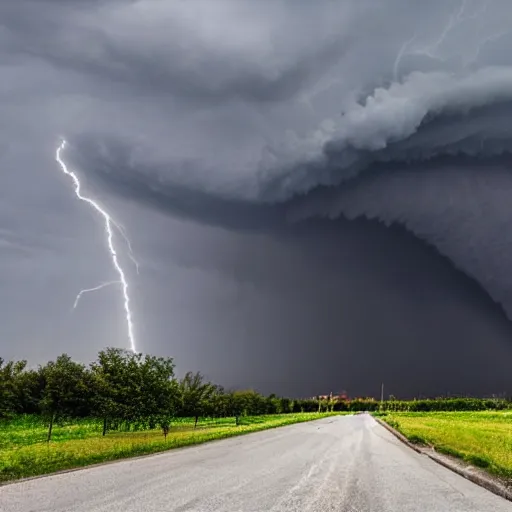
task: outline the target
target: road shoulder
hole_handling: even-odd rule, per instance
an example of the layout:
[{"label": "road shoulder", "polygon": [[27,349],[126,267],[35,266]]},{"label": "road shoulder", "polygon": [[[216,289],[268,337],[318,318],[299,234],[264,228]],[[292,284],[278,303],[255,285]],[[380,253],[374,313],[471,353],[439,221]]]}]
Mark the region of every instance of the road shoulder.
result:
[{"label": "road shoulder", "polygon": [[471,465],[466,462],[451,456],[439,453],[432,447],[421,446],[410,442],[404,435],[379,418],[374,416],[374,420],[380,425],[391,433],[404,444],[418,453],[426,456],[437,463],[454,472],[474,483],[505,499],[512,501],[512,489],[502,480],[475,466]]}]

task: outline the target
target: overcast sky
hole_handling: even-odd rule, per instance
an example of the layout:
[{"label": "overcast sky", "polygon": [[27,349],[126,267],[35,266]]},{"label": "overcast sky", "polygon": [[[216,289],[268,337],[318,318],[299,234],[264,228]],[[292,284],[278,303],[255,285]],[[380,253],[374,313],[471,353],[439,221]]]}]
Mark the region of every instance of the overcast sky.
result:
[{"label": "overcast sky", "polygon": [[115,285],[82,296],[75,311],[72,307],[78,292],[118,278],[110,257],[101,216],[74,194],[73,183],[54,159],[62,137],[69,141],[61,157],[82,181],[82,193],[95,199],[126,232],[140,266],[138,275],[119,230],[113,239],[126,275],[138,351],[174,357],[179,371],[200,370],[220,384],[297,395],[346,390],[351,394],[379,394],[381,380],[394,395],[512,392],[508,361],[512,356],[512,124],[512,6],[508,0],[357,1],[245,0],[120,1],[112,0],[2,0],[0,10],[0,356],[42,363],[64,352],[87,363],[105,346],[129,347],[121,286]]}]

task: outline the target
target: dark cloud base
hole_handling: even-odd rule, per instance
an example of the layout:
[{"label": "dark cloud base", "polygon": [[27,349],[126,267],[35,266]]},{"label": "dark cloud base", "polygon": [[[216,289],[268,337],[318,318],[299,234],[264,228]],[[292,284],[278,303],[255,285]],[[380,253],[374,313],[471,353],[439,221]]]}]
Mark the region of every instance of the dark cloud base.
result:
[{"label": "dark cloud base", "polygon": [[[505,362],[512,356],[511,336],[512,327],[501,306],[495,303],[481,286],[457,270],[450,261],[397,225],[387,228],[380,224],[359,220],[349,225],[342,218],[327,226],[325,222],[309,222],[288,235],[291,245],[296,244],[316,266],[324,265],[333,279],[332,286],[343,287],[343,279],[336,279],[343,271],[339,266],[339,254],[348,251],[342,240],[336,241],[336,230],[352,231],[352,242],[359,237],[365,250],[375,255],[367,260],[374,268],[368,279],[381,284],[375,298],[370,297],[372,286],[362,282],[359,293],[352,288],[355,303],[349,314],[359,315],[359,321],[348,329],[343,303],[329,303],[325,316],[329,326],[318,323],[318,330],[309,329],[311,337],[297,348],[290,342],[288,362],[296,358],[296,363],[289,365],[295,370],[284,391],[291,393],[304,386],[302,391],[336,391],[341,387],[355,394],[378,396],[379,379],[386,383],[387,393],[405,397],[441,395],[449,393],[485,394],[511,392],[512,378]],[[310,236],[313,240],[306,247],[302,239]],[[309,296],[311,306],[317,298]]]},{"label": "dark cloud base", "polygon": [[333,277],[344,273],[339,267],[339,253],[347,250],[342,241],[336,244],[336,229],[351,230],[357,239],[360,230],[365,250],[380,257],[372,259],[375,266],[373,279],[391,292],[389,305],[379,304],[388,300],[385,292],[379,291],[377,298],[371,298],[372,286],[362,282],[360,293],[353,296],[360,319],[353,332],[347,334],[344,325],[343,304],[329,304],[329,318],[333,321],[325,330],[321,327],[300,350],[304,353],[297,360],[302,362],[304,373],[298,371],[286,391],[290,392],[312,376],[312,381],[308,389],[334,391],[340,387],[358,394],[378,395],[379,380],[385,381],[388,393],[406,397],[452,393],[503,393],[512,390],[512,378],[505,362],[512,356],[510,338],[512,327],[500,305],[496,304],[481,286],[457,270],[449,260],[396,225],[389,228],[363,220],[355,221],[349,228],[346,220],[336,220],[329,226],[321,222],[312,222],[289,236],[300,244],[301,237],[307,233],[319,241],[299,248],[310,255],[315,265],[325,265]]},{"label": "dark cloud base", "polygon": [[[317,202],[323,204],[374,175],[393,175],[392,163],[379,163],[355,181],[338,187],[319,187],[308,194],[280,204],[258,204],[217,198],[205,193],[168,186],[152,187],[148,176],[158,174],[155,169],[130,169],[126,149],[119,145],[115,154],[116,167],[95,155],[94,144],[76,145],[72,158],[78,168],[91,170],[86,176],[98,191],[107,190],[171,216],[248,235],[263,234],[277,240],[294,263],[287,264],[270,250],[254,255],[236,248],[223,254],[222,260],[213,265],[241,282],[252,280],[275,297],[281,312],[277,314],[265,307],[240,312],[238,320],[245,324],[243,336],[235,335],[227,325],[225,339],[216,342],[200,368],[213,378],[228,385],[254,387],[263,392],[308,395],[344,389],[353,394],[377,395],[383,380],[388,393],[404,397],[456,394],[489,394],[511,392],[512,380],[506,361],[512,356],[512,326],[504,310],[478,282],[462,272],[432,245],[420,239],[396,221],[390,225],[362,218],[302,219],[290,224],[289,213]],[[178,369],[187,370],[188,354],[204,352],[204,345],[187,344],[186,350],[176,346]],[[467,157],[442,156],[427,164],[433,167],[451,164],[462,167],[473,161]],[[221,311],[211,325],[212,331],[232,320],[230,314]],[[225,370],[222,354],[230,353],[230,370]],[[168,353],[169,347],[158,344],[153,347],[157,353]],[[410,168],[410,172],[424,173],[420,165]],[[358,279],[346,279],[353,269]],[[173,233],[162,233],[162,237],[172,238]],[[496,157],[500,165],[506,157]]]},{"label": "dark cloud base", "polygon": [[[146,350],[174,355],[182,372],[194,365],[215,380],[229,386],[255,387],[260,391],[304,396],[343,389],[354,395],[378,395],[381,380],[385,382],[388,393],[403,397],[442,395],[449,393],[486,394],[509,392],[512,386],[508,363],[512,354],[510,339],[512,328],[503,311],[478,284],[454,268],[452,263],[399,226],[386,227],[374,221],[338,219],[334,221],[309,221],[274,234],[283,249],[278,253],[270,248],[227,251],[213,267],[234,277],[241,287],[235,311],[222,309],[212,317],[208,306],[196,310],[204,331],[221,332],[221,336],[192,338],[185,343],[175,339],[168,344],[147,338]],[[139,312],[144,321],[161,321],[169,312],[162,297],[155,299],[155,310]],[[265,293],[267,303],[251,307],[251,293],[242,291],[246,282],[252,282]]]}]

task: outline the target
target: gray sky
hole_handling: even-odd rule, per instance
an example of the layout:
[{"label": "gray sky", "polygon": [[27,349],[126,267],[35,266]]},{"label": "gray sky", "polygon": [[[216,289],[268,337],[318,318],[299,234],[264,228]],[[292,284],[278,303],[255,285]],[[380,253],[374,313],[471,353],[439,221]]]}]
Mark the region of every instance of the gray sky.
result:
[{"label": "gray sky", "polygon": [[512,176],[510,169],[512,94],[512,7],[507,0],[426,1],[224,1],[4,0],[0,5],[0,291],[0,356],[41,363],[65,351],[86,362],[107,345],[129,347],[119,286],[84,295],[72,311],[77,292],[117,278],[107,250],[101,218],[74,194],[71,180],[61,172],[53,156],[62,136],[70,142],[62,157],[80,177],[85,193],[95,198],[126,230],[141,268],[138,275],[119,233],[114,240],[128,279],[138,350],[175,357],[180,372],[199,369],[219,383],[291,394],[309,394],[347,389],[350,393],[378,393],[383,379],[392,393],[405,395],[448,392],[512,392],[507,363],[512,355],[512,225]]}]

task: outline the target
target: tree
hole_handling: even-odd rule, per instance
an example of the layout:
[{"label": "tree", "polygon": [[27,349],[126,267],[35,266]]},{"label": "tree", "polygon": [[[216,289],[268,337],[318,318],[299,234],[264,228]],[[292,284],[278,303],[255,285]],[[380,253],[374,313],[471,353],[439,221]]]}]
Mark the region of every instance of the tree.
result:
[{"label": "tree", "polygon": [[0,357],[0,418],[5,418],[15,414],[36,414],[41,412],[40,402],[41,402],[44,383],[42,377],[38,371],[26,369],[27,361],[10,361],[6,363]]},{"label": "tree", "polygon": [[237,426],[239,422],[239,416],[266,414],[268,410],[268,400],[264,397],[260,395],[253,390],[239,390],[233,392],[231,400],[232,404],[232,414],[235,414]]},{"label": "tree", "polygon": [[94,394],[92,401],[93,411],[96,416],[103,418],[103,435],[106,434],[109,422],[114,421],[129,421],[134,419],[135,409],[133,401],[135,389],[136,370],[142,354],[134,354],[124,349],[108,348],[99,352],[97,361],[91,364],[91,371]]},{"label": "tree", "polygon": [[209,382],[205,382],[203,376],[198,372],[194,374],[192,372],[188,372],[180,382],[179,385],[181,412],[183,416],[189,416],[194,417],[195,421],[194,429],[197,427],[198,420],[208,409],[208,405],[210,400],[215,393],[216,387]]},{"label": "tree", "polygon": [[[41,414],[41,403],[43,395],[44,385],[44,379],[38,370],[24,368],[25,369],[16,375],[15,383],[15,387],[17,406],[17,412],[24,414]],[[87,414],[85,410],[83,414]]]},{"label": "tree", "polygon": [[235,391],[230,393],[229,398],[229,412],[230,416],[235,416],[235,420],[237,427],[239,424],[239,419],[246,409],[246,397],[245,393],[239,391]]},{"label": "tree", "polygon": [[144,359],[139,362],[138,373],[138,387],[135,391],[133,399],[136,405],[136,411],[138,419],[149,422],[150,428],[154,428],[158,422],[162,426],[167,425],[170,418],[174,416],[177,408],[178,393],[177,384],[174,378],[174,364],[172,358],[164,358],[146,355]]},{"label": "tree", "polygon": [[268,414],[276,414],[280,413],[280,411],[281,405],[279,400],[275,394],[272,394],[267,397],[266,402],[266,409],[265,413]]},{"label": "tree", "polygon": [[51,440],[52,429],[54,422],[57,417],[68,416],[77,416],[77,412],[87,401],[87,396],[88,390],[85,383],[85,378],[86,370],[84,365],[74,362],[71,359],[67,354],[63,354],[57,358],[55,362],[51,361],[45,367],[40,367],[40,371],[44,384],[41,403],[42,410],[49,417],[49,427],[47,441]]},{"label": "tree", "polygon": [[280,412],[286,414],[292,412],[293,406],[292,400],[289,399],[289,398],[283,397],[279,399],[280,405]]},{"label": "tree", "polygon": [[108,348],[99,352],[97,361],[91,365],[91,369],[95,394],[93,400],[95,414],[103,419],[103,435],[106,434],[109,422],[113,421],[142,424],[153,428],[158,424],[166,424],[175,413],[177,406],[177,384],[174,378],[174,364],[172,358],[162,358],[148,355],[134,354],[126,350],[114,348]]},{"label": "tree", "polygon": [[204,404],[202,413],[206,416],[212,417],[225,417],[229,415],[229,395],[225,392],[223,387],[211,384],[211,392],[208,396],[207,400]]},{"label": "tree", "polygon": [[17,412],[18,406],[16,394],[16,380],[18,375],[24,370],[27,361],[22,361],[16,362],[10,361],[4,364],[4,360],[0,357],[0,418],[5,418]]}]

